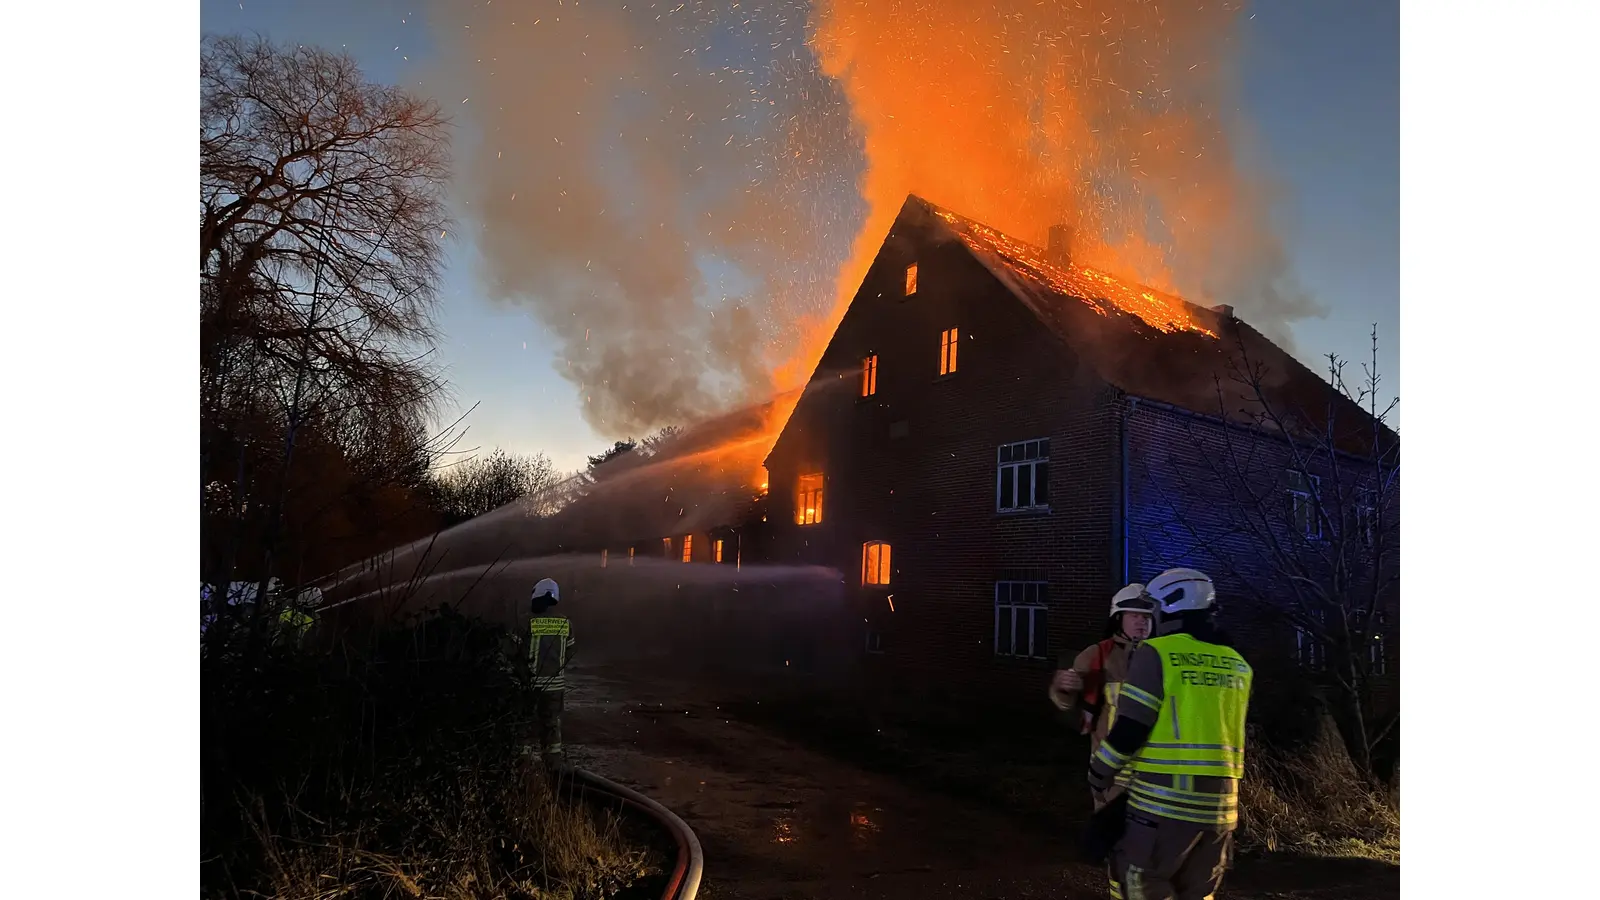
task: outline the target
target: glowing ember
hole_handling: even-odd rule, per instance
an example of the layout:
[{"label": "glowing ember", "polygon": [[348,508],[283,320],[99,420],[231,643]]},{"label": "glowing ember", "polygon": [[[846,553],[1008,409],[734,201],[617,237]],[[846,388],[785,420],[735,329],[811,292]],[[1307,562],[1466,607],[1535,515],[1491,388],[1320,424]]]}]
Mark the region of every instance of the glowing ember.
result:
[{"label": "glowing ember", "polygon": [[1141,286],[1128,284],[1110,275],[1085,266],[1069,264],[1064,268],[1047,261],[1042,249],[1016,240],[991,228],[942,210],[936,210],[936,214],[950,225],[971,250],[996,256],[1024,278],[1047,285],[1060,294],[1077,298],[1103,316],[1109,316],[1111,307],[1133,315],[1162,332],[1192,331],[1215,338],[1216,334],[1196,321],[1185,302],[1178,298],[1161,295]]}]

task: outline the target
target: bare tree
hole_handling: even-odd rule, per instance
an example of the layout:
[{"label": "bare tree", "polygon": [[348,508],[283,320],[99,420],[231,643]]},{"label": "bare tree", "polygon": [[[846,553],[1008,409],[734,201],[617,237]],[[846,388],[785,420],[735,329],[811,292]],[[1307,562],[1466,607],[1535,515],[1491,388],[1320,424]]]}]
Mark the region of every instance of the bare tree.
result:
[{"label": "bare tree", "polygon": [[548,507],[557,482],[561,480],[549,458],[542,454],[531,456],[512,455],[497,449],[487,456],[467,458],[451,464],[436,474],[435,484],[440,508],[449,523],[465,521],[519,500],[526,500],[526,513],[543,517],[554,511]]},{"label": "bare tree", "polygon": [[[366,82],[350,57],[313,48],[280,46],[260,38],[223,37],[205,42],[201,62],[200,202],[202,515],[232,517],[235,546],[248,516],[258,519],[263,583],[276,561],[295,459],[309,432],[356,471],[393,471],[399,480],[420,484],[431,464],[425,425],[443,385],[428,358],[442,241],[450,228],[441,191],[449,173],[447,126],[436,105],[389,86]],[[210,557],[231,569],[233,549]],[[227,491],[217,490],[221,470],[234,482]],[[232,573],[219,570],[214,580],[225,582]]]},{"label": "bare tree", "polygon": [[[1398,724],[1398,705],[1382,710],[1375,701],[1375,680],[1389,674],[1389,638],[1399,599],[1399,440],[1388,424],[1399,399],[1380,405],[1381,380],[1377,363],[1377,329],[1373,329],[1372,356],[1356,389],[1347,385],[1344,361],[1330,354],[1326,398],[1320,409],[1294,409],[1269,387],[1280,376],[1250,357],[1242,341],[1229,377],[1233,385],[1218,384],[1218,416],[1186,420],[1192,445],[1145,462],[1146,483],[1154,486],[1167,517],[1161,526],[1219,567],[1222,575],[1243,592],[1254,623],[1287,625],[1293,632],[1298,662],[1330,690],[1330,706],[1358,769],[1371,774],[1374,750]],[[1248,410],[1228,409],[1223,397],[1243,395]]]}]

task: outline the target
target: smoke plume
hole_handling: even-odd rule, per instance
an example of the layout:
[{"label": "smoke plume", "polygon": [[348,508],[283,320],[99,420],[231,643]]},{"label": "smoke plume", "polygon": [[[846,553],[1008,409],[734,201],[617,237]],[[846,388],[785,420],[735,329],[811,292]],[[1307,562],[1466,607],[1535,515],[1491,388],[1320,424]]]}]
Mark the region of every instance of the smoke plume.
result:
[{"label": "smoke plume", "polygon": [[1264,181],[1240,167],[1233,143],[1238,93],[1231,77],[1243,7],[1237,2],[839,0],[798,3],[488,2],[437,0],[432,14],[466,140],[468,214],[495,299],[529,306],[561,341],[556,368],[578,387],[587,420],[602,434],[618,437],[714,413],[803,382],[908,192],[1038,244],[1052,223],[1076,226],[1078,259],[1204,303],[1229,303],[1274,339],[1287,338],[1287,323],[1320,310],[1294,283],[1267,215]]}]

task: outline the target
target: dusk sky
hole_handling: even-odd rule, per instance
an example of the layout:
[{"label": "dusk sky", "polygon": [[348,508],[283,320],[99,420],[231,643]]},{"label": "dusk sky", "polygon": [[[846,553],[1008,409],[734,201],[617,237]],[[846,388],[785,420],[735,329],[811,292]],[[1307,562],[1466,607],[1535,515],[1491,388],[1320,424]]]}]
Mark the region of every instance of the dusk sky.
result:
[{"label": "dusk sky", "polygon": [[[1285,248],[1289,271],[1328,314],[1289,321],[1299,358],[1318,371],[1324,353],[1353,358],[1352,369],[1367,358],[1370,326],[1379,326],[1386,394],[1398,394],[1399,196],[1399,3],[1368,0],[1296,0],[1248,5],[1241,28],[1239,103],[1245,134],[1238,134],[1240,167],[1266,173],[1272,196],[1270,229]],[[495,298],[478,234],[487,233],[462,188],[454,204],[464,237],[452,243],[440,303],[443,340],[438,348],[458,409],[480,404],[470,419],[469,444],[548,454],[559,468],[572,470],[618,435],[598,433],[584,416],[585,393],[556,369],[573,336],[564,340],[526,305]],[[445,67],[440,32],[450,4],[381,0],[202,0],[202,28],[207,33],[259,32],[276,40],[347,50],[370,78],[434,93],[452,116],[460,109],[462,90],[444,94],[454,77]],[[783,15],[768,14],[786,32],[768,40],[748,34],[707,40],[692,64],[706,67],[710,56],[748,72],[772,65],[760,52],[778,46],[787,64],[804,35],[806,5],[788,2]],[[831,261],[821,279],[832,280],[863,220],[847,173],[829,172],[818,183],[831,186],[829,219],[841,224],[815,240],[811,258]],[[737,267],[697,258],[700,277],[711,292],[739,292]],[[458,165],[475,165],[482,137],[468,120],[457,130]],[[524,16],[571,14],[578,4],[502,2]],[[499,92],[499,103],[517,103],[517,91],[538,91],[529,83]],[[501,247],[500,278],[515,264]],[[629,344],[613,348],[625,358]]]}]

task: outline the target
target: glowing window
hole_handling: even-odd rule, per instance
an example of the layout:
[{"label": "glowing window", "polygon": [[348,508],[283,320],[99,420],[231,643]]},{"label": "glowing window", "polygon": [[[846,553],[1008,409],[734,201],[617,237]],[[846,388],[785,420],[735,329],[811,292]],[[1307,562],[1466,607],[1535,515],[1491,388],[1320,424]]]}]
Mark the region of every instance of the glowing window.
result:
[{"label": "glowing window", "polygon": [[672,540],[669,536],[662,539],[663,551],[663,556],[670,558],[672,555]]},{"label": "glowing window", "polygon": [[819,473],[800,476],[797,492],[796,523],[800,525],[816,524],[823,521],[823,475]]},{"label": "glowing window", "polygon": [[692,535],[685,535],[682,544],[682,562],[687,563],[691,561],[692,555]]},{"label": "glowing window", "polygon": [[607,568],[608,564],[608,550],[602,549],[601,553],[600,564],[601,568]]},{"label": "glowing window", "polygon": [[635,549],[636,548],[630,547],[628,549],[628,563],[630,566],[634,565]]},{"label": "glowing window", "polygon": [[958,329],[952,328],[942,332],[940,375],[946,375],[951,374],[957,371]]},{"label": "glowing window", "polygon": [[891,545],[881,541],[872,541],[863,544],[863,562],[862,581],[863,585],[889,585],[891,574]]},{"label": "glowing window", "polygon": [[719,563],[723,562],[724,541],[721,538],[714,541],[714,562]]},{"label": "glowing window", "polygon": [[906,268],[905,285],[905,295],[909,297],[916,294],[918,285],[918,267],[916,263],[913,263]]},{"label": "glowing window", "polygon": [[871,355],[864,358],[862,365],[861,397],[869,397],[876,394],[877,355]]}]

